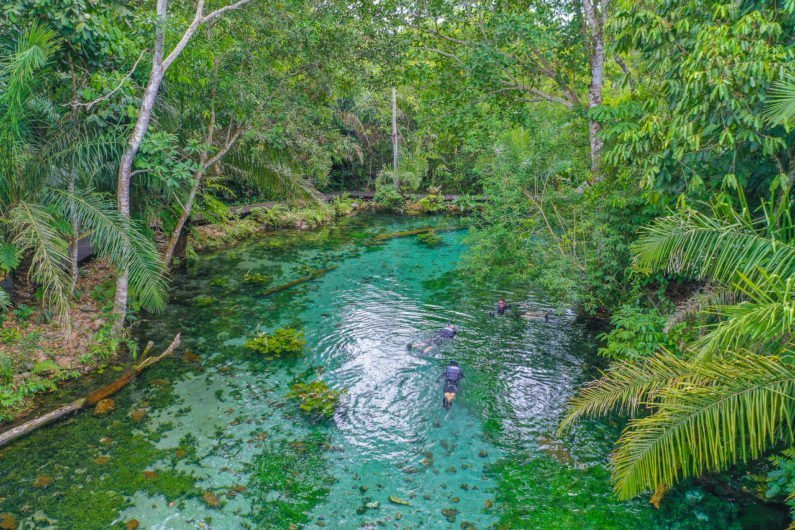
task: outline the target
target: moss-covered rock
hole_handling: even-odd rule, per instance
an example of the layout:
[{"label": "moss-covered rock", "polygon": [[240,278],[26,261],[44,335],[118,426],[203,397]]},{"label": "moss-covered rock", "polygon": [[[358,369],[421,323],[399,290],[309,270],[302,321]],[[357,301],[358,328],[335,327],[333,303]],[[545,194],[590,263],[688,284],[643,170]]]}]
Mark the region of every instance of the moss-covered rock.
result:
[{"label": "moss-covered rock", "polygon": [[245,346],[247,349],[259,352],[268,360],[296,356],[302,352],[306,344],[304,337],[302,332],[293,328],[280,328],[269,334],[265,333],[261,333],[245,342]]}]

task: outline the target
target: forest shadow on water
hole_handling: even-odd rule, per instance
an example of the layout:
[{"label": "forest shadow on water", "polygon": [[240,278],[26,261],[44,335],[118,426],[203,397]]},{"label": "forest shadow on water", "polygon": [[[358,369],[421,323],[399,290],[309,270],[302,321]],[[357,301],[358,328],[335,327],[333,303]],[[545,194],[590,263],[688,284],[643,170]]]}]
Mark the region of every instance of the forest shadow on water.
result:
[{"label": "forest shadow on water", "polygon": [[[540,292],[530,296],[475,285],[457,269],[466,246],[466,230],[440,232],[444,244],[429,248],[412,236],[373,241],[375,235],[456,222],[445,218],[402,218],[369,215],[350,219],[313,233],[280,233],[202,258],[175,280],[171,303],[163,314],[146,319],[136,329],[137,338],[165,347],[176,332],[183,333],[183,347],[176,356],[155,366],[115,397],[116,409],[103,417],[82,412],[0,451],[0,513],[13,514],[23,528],[151,528],[155,529],[347,528],[785,528],[788,515],[765,505],[723,499],[692,483],[675,488],[657,511],[644,499],[618,503],[612,495],[606,457],[622,425],[612,421],[586,421],[560,440],[554,433],[572,390],[595,375],[597,332],[572,314],[561,313],[549,320],[526,320],[511,312],[499,318],[490,314],[499,295],[541,310],[549,305]],[[318,379],[345,393],[332,420],[316,423],[307,421],[287,394],[293,383]],[[284,326],[301,327],[307,340],[305,354],[297,359],[267,360],[243,347],[258,331],[271,331]],[[439,376],[453,358],[465,371],[462,389],[451,410],[442,409]],[[461,326],[457,339],[424,355],[406,345],[424,340],[450,321]],[[312,281],[266,296],[267,289],[331,266],[337,267]],[[250,282],[257,272],[269,280]]]}]

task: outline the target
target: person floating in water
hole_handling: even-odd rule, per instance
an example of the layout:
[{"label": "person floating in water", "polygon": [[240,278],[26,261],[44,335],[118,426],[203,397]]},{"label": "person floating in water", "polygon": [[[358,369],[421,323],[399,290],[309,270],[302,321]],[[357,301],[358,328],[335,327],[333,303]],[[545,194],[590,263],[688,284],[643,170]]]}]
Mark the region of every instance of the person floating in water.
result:
[{"label": "person floating in water", "polygon": [[522,314],[522,317],[529,320],[539,320],[543,319],[545,321],[549,321],[549,317],[553,314],[553,310],[542,310],[538,311],[528,311]]},{"label": "person floating in water", "polygon": [[443,390],[443,408],[448,409],[451,407],[452,403],[460,389],[460,383],[464,376],[463,372],[456,361],[450,361],[450,363],[442,374],[437,378],[437,382],[441,377],[445,379]]},{"label": "person floating in water", "polygon": [[415,344],[409,343],[407,348],[410,350],[414,348],[418,348],[423,349],[421,353],[425,354],[429,352],[434,348],[445,342],[454,338],[458,329],[456,325],[449,323],[446,327],[436,332],[429,340]]},{"label": "person floating in water", "polygon": [[490,316],[501,316],[505,315],[506,311],[511,310],[514,306],[510,304],[507,304],[504,298],[500,298],[498,302],[496,307],[496,311],[490,312]]}]

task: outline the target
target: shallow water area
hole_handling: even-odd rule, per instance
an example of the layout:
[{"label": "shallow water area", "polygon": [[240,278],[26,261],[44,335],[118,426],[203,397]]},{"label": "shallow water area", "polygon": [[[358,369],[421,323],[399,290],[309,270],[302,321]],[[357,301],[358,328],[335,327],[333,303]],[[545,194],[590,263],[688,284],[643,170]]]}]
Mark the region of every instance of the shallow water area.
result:
[{"label": "shallow water area", "polygon": [[[84,412],[39,432],[0,452],[0,513],[13,513],[25,528],[123,528],[134,520],[140,528],[178,529],[297,528],[457,528],[779,528],[785,523],[781,514],[763,505],[731,503],[694,486],[683,486],[656,511],[644,499],[619,504],[612,496],[605,461],[620,425],[587,421],[561,440],[554,437],[558,421],[573,388],[594,375],[596,332],[570,314],[562,313],[549,321],[490,316],[496,296],[524,302],[533,310],[549,307],[544,298],[474,285],[457,270],[465,247],[465,229],[441,231],[445,244],[429,249],[411,235],[376,241],[373,236],[430,226],[453,229],[460,221],[448,218],[404,218],[364,215],[312,233],[281,233],[200,258],[186,275],[176,278],[171,304],[161,316],[149,317],[135,331],[142,342],[152,339],[161,350],[179,330],[184,342],[177,355],[148,370],[134,383],[115,397],[116,409],[103,417]],[[307,421],[287,394],[293,382],[319,379],[345,393],[332,420],[318,423]],[[286,326],[301,327],[307,340],[304,356],[269,362],[242,346],[253,334]],[[442,409],[439,376],[450,359],[458,360],[466,373],[461,392],[450,411]],[[461,326],[458,338],[425,354],[406,346],[426,339],[450,321]],[[333,266],[313,280],[267,296],[265,290]],[[268,284],[247,281],[254,272],[273,277]]]}]

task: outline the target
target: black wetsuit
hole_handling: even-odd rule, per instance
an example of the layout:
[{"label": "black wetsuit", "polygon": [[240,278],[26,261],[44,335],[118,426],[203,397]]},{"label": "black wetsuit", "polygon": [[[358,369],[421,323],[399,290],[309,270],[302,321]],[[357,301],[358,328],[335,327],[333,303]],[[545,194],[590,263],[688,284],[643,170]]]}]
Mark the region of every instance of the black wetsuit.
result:
[{"label": "black wetsuit", "polygon": [[[456,394],[459,392],[460,387],[460,383],[464,376],[463,371],[456,365],[450,365],[445,370],[444,376],[445,380],[444,388],[443,390],[445,394],[449,393]],[[446,396],[443,399],[443,407],[448,410],[451,406],[451,402],[447,400]]]},{"label": "black wetsuit", "polygon": [[456,330],[448,328],[443,328],[434,335],[430,341],[435,345],[437,345],[441,343],[454,338],[457,332]]}]

